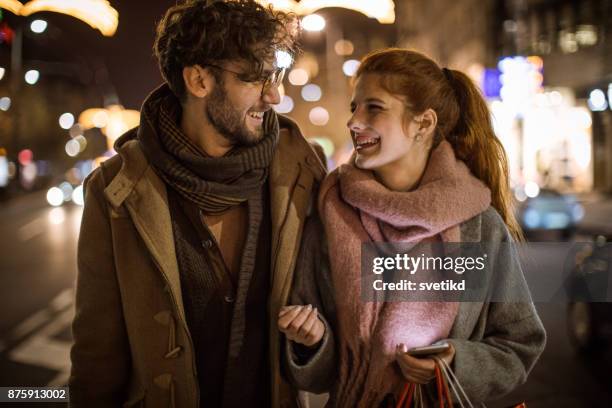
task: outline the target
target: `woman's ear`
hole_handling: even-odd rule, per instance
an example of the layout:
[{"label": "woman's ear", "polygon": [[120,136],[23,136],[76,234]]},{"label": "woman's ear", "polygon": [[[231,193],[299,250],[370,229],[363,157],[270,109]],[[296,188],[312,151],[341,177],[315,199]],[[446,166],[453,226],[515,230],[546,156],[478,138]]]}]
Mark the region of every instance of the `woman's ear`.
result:
[{"label": "woman's ear", "polygon": [[207,70],[198,65],[183,67],[183,77],[187,93],[197,98],[204,98],[209,92],[212,86],[213,80],[211,73]]},{"label": "woman's ear", "polygon": [[429,138],[434,134],[437,124],[437,114],[433,109],[429,108],[423,113],[417,117],[415,119],[419,125],[418,132],[422,137]]}]

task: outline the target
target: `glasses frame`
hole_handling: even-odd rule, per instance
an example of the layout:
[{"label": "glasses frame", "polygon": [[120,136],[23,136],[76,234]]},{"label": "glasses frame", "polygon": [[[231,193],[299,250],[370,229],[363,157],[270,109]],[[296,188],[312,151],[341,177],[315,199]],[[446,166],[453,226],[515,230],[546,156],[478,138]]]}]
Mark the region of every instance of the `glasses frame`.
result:
[{"label": "glasses frame", "polygon": [[234,74],[240,80],[247,83],[262,83],[261,96],[262,96],[273,86],[279,86],[282,82],[284,78],[286,72],[286,68],[276,68],[268,75],[264,78],[262,78],[255,80],[245,80],[240,77],[244,77],[245,73],[241,73],[213,64],[205,64],[205,66],[216,68],[220,70]]}]

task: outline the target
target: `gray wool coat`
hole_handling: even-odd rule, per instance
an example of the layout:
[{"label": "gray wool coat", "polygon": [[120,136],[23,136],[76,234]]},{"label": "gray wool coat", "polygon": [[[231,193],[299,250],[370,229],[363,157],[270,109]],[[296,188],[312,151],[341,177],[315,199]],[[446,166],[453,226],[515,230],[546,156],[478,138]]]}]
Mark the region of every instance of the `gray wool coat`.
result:
[{"label": "gray wool coat", "polygon": [[[488,258],[495,266],[495,279],[506,284],[497,286],[496,299],[504,298],[504,287],[511,291],[512,302],[462,302],[453,327],[447,341],[453,345],[456,351],[452,367],[455,374],[471,401],[476,403],[499,398],[525,382],[530,371],[545,347],[546,334],[532,301],[516,252],[511,256],[501,256],[503,246],[513,241],[497,210],[491,208],[462,224],[461,231],[463,242],[480,242],[486,250]],[[323,238],[323,227],[317,219],[312,218],[307,221],[303,244],[297,267],[300,272],[294,275],[293,290],[291,297],[292,304],[311,304],[318,307],[325,320],[326,331],[318,350],[306,360],[296,355],[294,345],[289,341],[285,342],[283,364],[285,375],[300,389],[316,393],[331,392],[332,401],[338,361],[334,336],[335,319],[334,292],[327,259],[327,246]],[[516,301],[517,288],[524,295],[520,302]]]}]

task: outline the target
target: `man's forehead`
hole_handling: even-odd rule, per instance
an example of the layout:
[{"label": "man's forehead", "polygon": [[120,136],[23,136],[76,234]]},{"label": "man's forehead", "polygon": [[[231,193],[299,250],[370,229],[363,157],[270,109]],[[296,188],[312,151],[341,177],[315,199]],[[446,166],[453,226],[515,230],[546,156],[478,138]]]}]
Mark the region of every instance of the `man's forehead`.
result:
[{"label": "man's forehead", "polygon": [[[226,68],[231,69],[246,73],[249,70],[253,69],[253,65],[249,64],[246,60],[231,60],[226,62]],[[276,59],[266,59],[262,61],[261,69],[265,73],[270,73],[277,69],[278,65]]]}]

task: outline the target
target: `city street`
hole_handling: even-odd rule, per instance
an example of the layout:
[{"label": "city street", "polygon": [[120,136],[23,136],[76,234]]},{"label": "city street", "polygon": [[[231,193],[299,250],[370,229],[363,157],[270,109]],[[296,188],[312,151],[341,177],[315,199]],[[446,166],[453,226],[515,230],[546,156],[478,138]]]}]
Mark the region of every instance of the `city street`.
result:
[{"label": "city street", "polygon": [[76,246],[81,208],[68,205],[52,209],[47,203],[43,192],[17,198],[0,206],[1,233],[0,260],[0,273],[3,283],[0,298],[0,351],[0,384],[4,386],[15,385],[28,386],[61,385],[66,383],[69,371],[70,324],[72,317],[73,284],[76,274]]},{"label": "city street", "polygon": [[[40,386],[65,384],[69,370],[70,322],[72,318],[73,285],[76,271],[76,246],[81,208],[74,206],[50,208],[41,192],[16,199],[0,207],[2,245],[0,249],[0,272],[3,282],[0,295],[1,327],[0,385]],[[529,408],[562,407],[612,407],[612,393],[606,368],[610,366],[610,362],[599,361],[591,362],[574,354],[566,335],[565,304],[541,303],[537,306],[548,332],[548,345],[541,359],[531,374],[528,383],[500,402],[489,404],[494,407],[504,407],[519,401],[527,400]],[[543,253],[540,265],[553,258]]]}]

